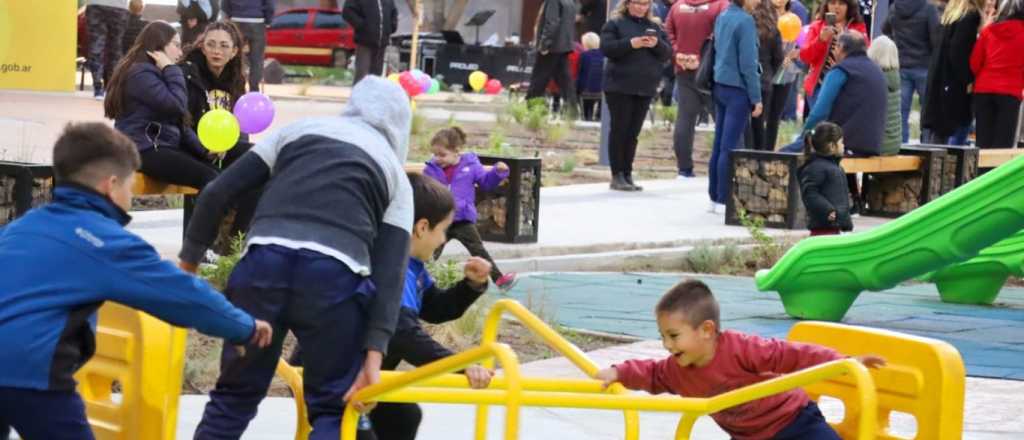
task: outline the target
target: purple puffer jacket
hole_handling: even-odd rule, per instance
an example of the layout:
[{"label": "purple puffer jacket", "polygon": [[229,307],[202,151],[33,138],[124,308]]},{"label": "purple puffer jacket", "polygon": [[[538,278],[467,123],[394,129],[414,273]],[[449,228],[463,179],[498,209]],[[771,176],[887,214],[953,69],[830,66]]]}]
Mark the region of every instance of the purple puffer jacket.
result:
[{"label": "purple puffer jacket", "polygon": [[501,172],[495,168],[488,172],[481,163],[475,153],[462,153],[451,182],[449,182],[442,167],[433,160],[427,161],[424,173],[447,186],[452,193],[455,203],[455,212],[453,222],[463,222],[477,223],[477,212],[475,207],[476,191],[476,186],[485,191],[492,191],[498,187],[502,181],[508,177],[509,171]]}]

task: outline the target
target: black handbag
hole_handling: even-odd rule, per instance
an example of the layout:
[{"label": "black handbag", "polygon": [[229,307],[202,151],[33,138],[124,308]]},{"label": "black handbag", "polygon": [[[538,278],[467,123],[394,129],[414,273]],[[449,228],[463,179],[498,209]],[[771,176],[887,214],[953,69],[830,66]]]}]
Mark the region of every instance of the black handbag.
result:
[{"label": "black handbag", "polygon": [[701,50],[701,56],[700,63],[695,75],[695,86],[699,92],[707,95],[711,95],[714,82],[715,47],[713,38],[708,38],[703,44]]}]

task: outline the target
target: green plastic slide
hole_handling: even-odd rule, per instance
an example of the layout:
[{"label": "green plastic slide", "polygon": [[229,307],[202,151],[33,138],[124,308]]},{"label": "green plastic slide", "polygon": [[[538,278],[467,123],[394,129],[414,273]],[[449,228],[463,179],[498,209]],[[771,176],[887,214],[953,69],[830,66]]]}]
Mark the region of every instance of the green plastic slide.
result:
[{"label": "green plastic slide", "polygon": [[1024,230],[983,250],[975,257],[967,261],[949,266],[925,275],[921,280],[935,283],[943,302],[965,304],[992,304],[1010,275],[1024,276]]},{"label": "green plastic slide", "polygon": [[[895,220],[867,232],[840,236],[807,238],[791,248],[773,268],[757,272],[755,280],[760,291],[778,291],[788,314],[796,318],[840,321],[862,290],[878,291],[890,288],[903,281],[967,261],[984,249],[1024,229],[1024,157],[1020,157]],[[997,271],[990,271],[992,264],[950,267],[946,273],[937,273],[947,286],[957,281],[948,278],[969,269],[974,270],[976,279],[984,279],[986,273],[994,279],[1000,276]]]}]

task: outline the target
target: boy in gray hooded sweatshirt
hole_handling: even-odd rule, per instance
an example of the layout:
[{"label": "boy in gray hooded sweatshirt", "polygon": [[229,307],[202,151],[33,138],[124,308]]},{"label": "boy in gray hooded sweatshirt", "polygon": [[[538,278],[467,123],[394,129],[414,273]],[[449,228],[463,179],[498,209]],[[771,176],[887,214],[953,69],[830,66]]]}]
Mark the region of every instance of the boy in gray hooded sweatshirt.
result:
[{"label": "boy in gray hooded sweatshirt", "polygon": [[353,89],[352,96],[340,117],[304,118],[267,136],[202,191],[189,225],[180,258],[183,269],[193,270],[214,238],[227,205],[245,192],[264,187],[249,230],[245,254],[232,273],[225,293],[233,304],[274,326],[275,336],[269,348],[240,354],[230,347],[222,352],[220,377],[194,439],[240,438],[266,393],[279,358],[284,335],[291,329],[303,348],[305,398],[313,431],[310,439],[337,439],[345,401],[357,390],[378,380],[381,361],[398,319],[413,213],[412,191],[403,168],[407,153],[411,114],[407,96],[398,85],[379,77],[367,77]]}]

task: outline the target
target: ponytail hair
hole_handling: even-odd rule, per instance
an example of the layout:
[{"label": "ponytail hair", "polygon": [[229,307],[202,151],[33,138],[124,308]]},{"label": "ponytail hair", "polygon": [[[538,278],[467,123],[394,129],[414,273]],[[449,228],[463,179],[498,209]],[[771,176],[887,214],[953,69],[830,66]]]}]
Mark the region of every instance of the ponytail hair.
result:
[{"label": "ponytail hair", "polygon": [[822,156],[826,156],[831,155],[831,150],[832,146],[842,140],[843,136],[842,128],[836,124],[825,121],[820,123],[812,130],[804,134],[804,155],[809,156],[813,153]]},{"label": "ponytail hair", "polygon": [[466,143],[467,139],[466,133],[458,126],[452,126],[450,127],[444,128],[436,132],[431,141],[431,146],[437,147],[441,147],[453,152],[459,152]]}]

